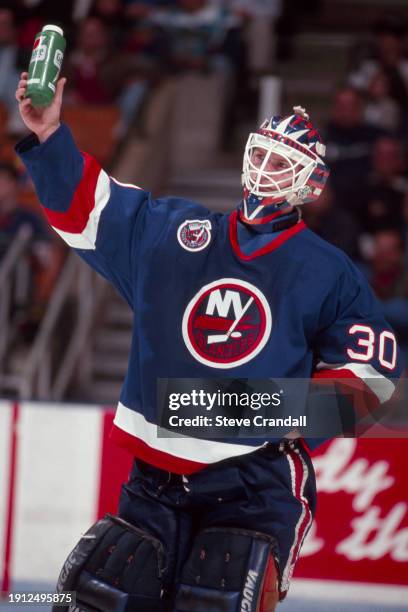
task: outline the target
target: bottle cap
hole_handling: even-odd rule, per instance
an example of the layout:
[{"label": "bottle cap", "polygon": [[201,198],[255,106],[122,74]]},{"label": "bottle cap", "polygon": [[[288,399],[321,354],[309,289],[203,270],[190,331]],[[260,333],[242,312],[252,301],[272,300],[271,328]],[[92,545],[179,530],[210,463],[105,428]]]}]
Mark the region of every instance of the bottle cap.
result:
[{"label": "bottle cap", "polygon": [[54,31],[58,33],[62,36],[63,36],[63,30],[59,26],[53,25],[45,25],[42,29],[43,33],[45,31]]}]

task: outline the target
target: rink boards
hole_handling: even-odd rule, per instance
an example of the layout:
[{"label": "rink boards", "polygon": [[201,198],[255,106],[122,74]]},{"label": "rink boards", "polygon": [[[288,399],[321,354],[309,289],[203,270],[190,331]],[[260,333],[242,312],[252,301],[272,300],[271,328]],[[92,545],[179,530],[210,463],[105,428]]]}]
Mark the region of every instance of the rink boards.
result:
[{"label": "rink boards", "polygon": [[[115,512],[121,483],[127,478],[131,463],[129,455],[108,440],[114,410],[96,406],[0,402],[0,590],[8,590],[23,582],[55,584],[62,563],[82,533],[99,517],[107,511]],[[313,528],[306,541],[294,575],[300,580],[293,586],[306,597],[316,594],[316,579],[329,599],[335,597],[336,589],[344,597],[344,583],[354,582],[349,586],[377,600],[386,595],[388,603],[408,600],[408,504],[406,459],[408,439],[338,439],[325,444],[314,455],[319,495],[318,511]]]}]

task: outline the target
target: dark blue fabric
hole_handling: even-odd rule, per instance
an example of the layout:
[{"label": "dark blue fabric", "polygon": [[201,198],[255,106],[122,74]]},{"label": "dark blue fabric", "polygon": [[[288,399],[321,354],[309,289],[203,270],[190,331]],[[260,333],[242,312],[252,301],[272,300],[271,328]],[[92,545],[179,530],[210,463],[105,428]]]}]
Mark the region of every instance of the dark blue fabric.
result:
[{"label": "dark blue fabric", "polygon": [[81,180],[83,171],[84,163],[83,157],[75,144],[70,130],[65,124],[61,124],[59,128],[41,145],[36,135],[31,134],[15,146],[16,151],[22,158],[30,176],[34,183],[39,200],[44,206],[53,211],[63,212],[68,209],[73,198],[77,187]]},{"label": "dark blue fabric", "polygon": [[280,574],[284,570],[295,535],[295,529],[304,507],[292,494],[292,478],[287,453],[290,449],[290,445],[300,453],[307,466],[308,474],[303,494],[314,517],[316,502],[316,487],[313,467],[308,453],[298,441],[290,443],[286,441],[285,445],[271,444],[248,455],[223,461],[185,478],[153,467],[136,459],[128,483],[123,486],[119,506],[119,516],[161,540],[167,551],[169,564],[166,579],[168,587],[176,582],[188,555],[196,533],[202,529],[209,527],[235,527],[253,530],[273,536],[278,542],[278,555]]},{"label": "dark blue fabric", "polygon": [[[158,378],[310,378],[319,362],[337,365],[349,363],[371,367],[371,374],[398,379],[402,370],[399,362],[392,370],[379,360],[379,335],[390,328],[368,283],[345,254],[317,236],[307,228],[290,237],[276,248],[248,260],[240,255],[231,240],[232,215],[213,213],[195,202],[175,197],[155,199],[147,191],[119,184],[110,180],[110,196],[100,215],[95,248],[76,250],[82,258],[115,286],[134,310],[135,320],[128,370],[120,398],[125,407],[141,414],[151,424],[157,423],[156,384]],[[245,283],[258,291],[271,313],[271,332],[261,350],[247,359],[222,363],[224,370],[213,360],[199,360],[183,337],[183,319],[190,305],[205,287],[222,286],[211,291],[211,298],[217,291],[223,300],[226,293],[225,284],[231,279],[240,286]],[[16,147],[30,173],[43,206],[65,213],[83,173],[83,159],[74,142],[67,126],[62,125],[44,144],[38,145],[33,139]],[[178,230],[190,220],[211,224],[211,235],[206,247],[194,252],[184,249],[178,238]],[[228,354],[240,354],[241,340],[229,337],[228,342],[210,343],[203,333],[206,355],[224,351],[222,358],[228,358]],[[273,247],[273,234],[254,234],[246,245],[254,256],[269,241]],[[229,305],[229,313],[217,316],[219,324],[234,319],[234,309]],[[368,325],[374,334],[375,344],[368,357],[367,341]],[[392,343],[387,341],[385,358],[390,362]],[[190,334],[196,343],[201,330],[196,326]],[[357,333],[349,333],[355,324],[366,326]],[[250,324],[257,323],[256,316],[248,314]],[[264,443],[264,438],[257,443],[248,442],[252,447]],[[208,306],[208,300],[202,307],[202,314]],[[230,444],[242,442],[231,439]]]}]

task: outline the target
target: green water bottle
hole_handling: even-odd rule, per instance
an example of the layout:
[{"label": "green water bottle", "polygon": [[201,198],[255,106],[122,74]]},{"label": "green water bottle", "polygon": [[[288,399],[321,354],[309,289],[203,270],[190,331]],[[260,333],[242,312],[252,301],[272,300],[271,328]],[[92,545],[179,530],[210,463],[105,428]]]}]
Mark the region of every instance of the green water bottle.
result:
[{"label": "green water bottle", "polygon": [[66,43],[62,29],[54,25],[46,25],[36,36],[29,66],[27,87],[25,97],[30,98],[34,107],[41,107],[48,106],[53,100],[56,89],[56,85],[62,64]]}]

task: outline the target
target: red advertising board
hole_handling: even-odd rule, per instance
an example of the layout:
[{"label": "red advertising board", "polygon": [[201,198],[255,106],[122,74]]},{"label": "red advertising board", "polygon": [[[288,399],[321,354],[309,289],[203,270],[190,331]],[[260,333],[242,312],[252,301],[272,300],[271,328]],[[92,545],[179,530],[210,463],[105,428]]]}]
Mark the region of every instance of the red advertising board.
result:
[{"label": "red advertising board", "polygon": [[296,577],[398,584],[408,585],[408,495],[406,458],[408,447],[408,439],[336,439],[325,445],[314,457],[318,491],[318,506],[315,523],[295,572]]}]

